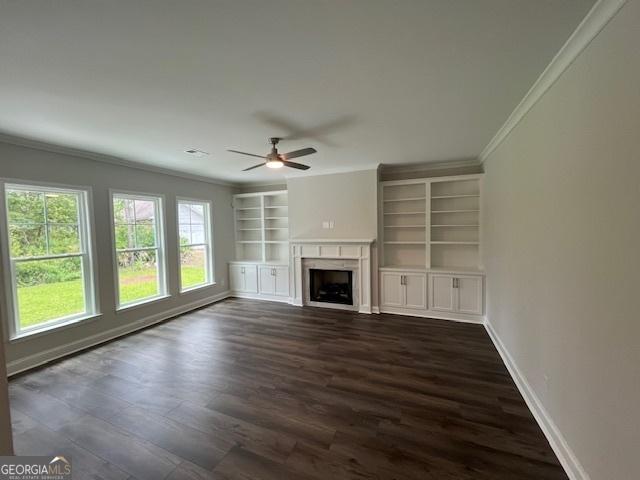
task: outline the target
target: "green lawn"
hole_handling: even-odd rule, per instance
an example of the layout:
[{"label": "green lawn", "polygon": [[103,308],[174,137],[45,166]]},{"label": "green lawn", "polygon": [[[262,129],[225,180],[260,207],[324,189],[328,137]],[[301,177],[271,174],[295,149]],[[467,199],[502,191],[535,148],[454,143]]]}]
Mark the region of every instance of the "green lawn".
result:
[{"label": "green lawn", "polygon": [[[18,300],[20,313],[21,327],[25,328],[48,320],[84,312],[84,305],[81,287],[81,279],[70,281],[18,288]],[[155,279],[155,273],[153,269],[145,270],[131,269],[131,271],[121,271],[121,279],[123,284],[120,292],[121,302],[125,303],[157,294],[157,283]],[[193,266],[184,266],[182,270],[182,284],[184,289],[205,282],[205,272],[203,267]]]}]

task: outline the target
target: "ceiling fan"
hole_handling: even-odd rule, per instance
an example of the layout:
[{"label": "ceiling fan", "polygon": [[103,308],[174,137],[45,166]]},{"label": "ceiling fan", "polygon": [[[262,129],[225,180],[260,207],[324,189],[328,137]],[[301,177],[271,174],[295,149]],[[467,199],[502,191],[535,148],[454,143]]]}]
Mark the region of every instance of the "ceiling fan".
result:
[{"label": "ceiling fan", "polygon": [[269,168],[277,169],[286,166],[292,168],[303,170],[309,169],[310,167],[306,165],[290,161],[290,159],[308,155],[318,152],[313,148],[311,147],[293,151],[288,153],[279,154],[276,146],[281,139],[277,137],[274,137],[269,139],[272,146],[270,153],[265,156],[230,149],[227,151],[250,156],[265,159],[265,162],[264,162],[242,170],[245,171],[251,170],[265,165]]}]

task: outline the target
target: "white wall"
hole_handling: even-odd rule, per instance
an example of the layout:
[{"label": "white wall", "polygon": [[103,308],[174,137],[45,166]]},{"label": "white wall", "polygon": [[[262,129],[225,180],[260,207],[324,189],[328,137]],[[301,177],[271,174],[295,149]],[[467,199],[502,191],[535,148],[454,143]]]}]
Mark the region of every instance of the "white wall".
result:
[{"label": "white wall", "polygon": [[484,205],[485,216],[484,241],[487,276],[487,317],[508,351],[591,479],[623,480],[639,478],[640,424],[640,312],[638,305],[640,281],[640,0],[630,0],[485,162]]},{"label": "white wall", "polygon": [[[287,179],[289,211],[289,230],[291,239],[378,239],[378,169],[352,172],[292,178]],[[371,299],[374,310],[378,309],[378,254],[377,243],[373,243],[372,252]],[[326,221],[334,220],[334,229],[324,229],[322,223]]]},{"label": "white wall", "polygon": [[[293,178],[288,178],[290,236],[294,239],[304,239],[377,238],[377,169],[354,172]],[[336,223],[334,229],[322,229],[322,220],[332,220]]]},{"label": "white wall", "polygon": [[[10,372],[15,365],[59,347],[99,336],[109,330],[124,327],[137,320],[171,311],[194,302],[205,300],[227,290],[227,261],[233,258],[233,215],[231,205],[232,189],[229,187],[121,166],[32,148],[0,143],[0,177],[19,180],[42,181],[91,187],[94,207],[96,250],[98,262],[98,295],[103,316],[99,319],[82,322],[70,327],[39,336],[35,336],[6,343],[5,348]],[[161,194],[165,195],[166,241],[168,276],[168,287],[171,297],[148,305],[117,313],[115,311],[115,292],[109,207],[109,188]],[[218,285],[183,294],[178,293],[178,264],[176,222],[176,195],[213,201],[215,276]],[[8,318],[3,289],[0,304],[2,320],[6,324]]]}]

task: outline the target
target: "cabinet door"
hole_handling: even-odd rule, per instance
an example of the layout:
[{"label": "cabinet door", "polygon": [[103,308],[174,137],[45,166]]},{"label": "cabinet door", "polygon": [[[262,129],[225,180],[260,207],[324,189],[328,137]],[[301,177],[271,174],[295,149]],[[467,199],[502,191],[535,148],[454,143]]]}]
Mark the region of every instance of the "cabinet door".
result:
[{"label": "cabinet door", "polygon": [[244,283],[243,266],[241,265],[231,264],[233,265],[229,265],[229,277],[230,289],[233,291],[240,292],[244,291]]},{"label": "cabinet door", "polygon": [[288,297],[290,295],[289,288],[289,268],[283,266],[281,267],[275,267],[275,295]]},{"label": "cabinet door", "polygon": [[454,311],[455,307],[453,281],[453,276],[449,275],[439,275],[431,275],[430,288],[431,293],[430,296],[430,309],[441,311]]},{"label": "cabinet door", "polygon": [[405,280],[405,307],[409,308],[425,310],[427,307],[427,296],[426,275],[419,273],[409,273],[404,274]]},{"label": "cabinet door", "polygon": [[401,283],[402,274],[397,272],[385,272],[387,271],[381,273],[381,290],[382,296],[381,300],[382,306],[399,307],[404,306],[404,287]]},{"label": "cabinet door", "polygon": [[275,280],[274,271],[273,267],[269,266],[259,266],[259,293],[264,294],[273,295],[275,292]]},{"label": "cabinet door", "polygon": [[460,276],[456,278],[458,283],[457,294],[458,299],[457,306],[457,311],[461,313],[479,315],[481,315],[483,310],[482,305],[482,278],[475,276]]},{"label": "cabinet door", "polygon": [[248,293],[257,293],[258,289],[257,266],[255,265],[244,265],[244,291]]}]

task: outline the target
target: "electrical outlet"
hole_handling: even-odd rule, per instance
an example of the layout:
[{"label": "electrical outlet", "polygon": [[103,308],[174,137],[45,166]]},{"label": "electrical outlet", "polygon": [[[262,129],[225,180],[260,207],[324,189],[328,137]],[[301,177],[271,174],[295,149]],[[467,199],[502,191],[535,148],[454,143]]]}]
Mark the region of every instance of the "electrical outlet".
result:
[{"label": "electrical outlet", "polygon": [[323,221],[322,224],[322,228],[325,229],[329,229],[330,227],[330,222],[328,221]]},{"label": "electrical outlet", "polygon": [[330,220],[329,223],[329,227],[330,229],[334,229],[335,224],[334,220]]}]

